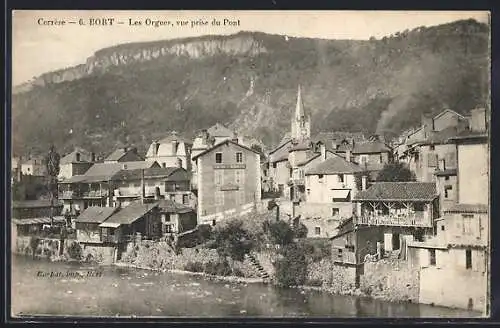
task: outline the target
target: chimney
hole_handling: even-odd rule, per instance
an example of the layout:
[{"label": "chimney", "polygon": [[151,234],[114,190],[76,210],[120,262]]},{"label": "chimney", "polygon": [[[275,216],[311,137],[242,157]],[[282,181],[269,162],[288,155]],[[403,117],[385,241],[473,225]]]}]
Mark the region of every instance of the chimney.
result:
[{"label": "chimney", "polygon": [[430,137],[432,133],[434,130],[434,122],[433,118],[429,117],[427,117],[424,113],[422,116],[422,125],[424,129],[424,137],[426,138]]},{"label": "chimney", "polygon": [[145,188],[144,173],[144,169],[142,169],[141,172],[141,201],[143,205],[145,202]]},{"label": "chimney", "polygon": [[349,162],[351,162],[351,151],[350,149],[346,149],[345,156],[345,160]]},{"label": "chimney", "polygon": [[126,147],[123,147],[123,151],[125,154],[128,150],[128,147],[124,146]]},{"label": "chimney", "polygon": [[96,155],[93,151],[91,154],[91,162],[95,162],[96,160]]},{"label": "chimney", "polygon": [[76,162],[80,162],[81,158],[80,153],[77,152],[75,155],[76,159]]},{"label": "chimney", "polygon": [[236,132],[237,131],[233,131],[233,133],[231,139],[232,141],[238,143],[238,136]]},{"label": "chimney", "polygon": [[367,176],[365,175],[363,175],[361,179],[362,188],[360,189],[365,190],[367,189]]},{"label": "chimney", "polygon": [[322,143],[320,144],[321,160],[324,161],[325,161],[327,156],[326,153],[326,147],[324,143]]},{"label": "chimney", "polygon": [[486,109],[484,108],[478,108],[471,110],[471,126],[470,130],[477,132],[486,132],[487,128],[487,124]]}]

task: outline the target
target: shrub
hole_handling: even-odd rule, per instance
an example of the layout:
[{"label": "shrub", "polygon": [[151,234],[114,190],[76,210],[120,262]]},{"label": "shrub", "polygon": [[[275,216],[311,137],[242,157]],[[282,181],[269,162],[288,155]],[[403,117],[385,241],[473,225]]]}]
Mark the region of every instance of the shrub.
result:
[{"label": "shrub", "polygon": [[228,262],[226,261],[222,261],[216,262],[210,261],[205,264],[204,272],[211,275],[224,276],[229,276],[232,272]]},{"label": "shrub", "polygon": [[202,263],[198,262],[192,262],[190,261],[185,264],[184,269],[185,271],[196,272],[204,272]]},{"label": "shrub", "polygon": [[223,258],[230,257],[234,260],[243,262],[245,254],[248,254],[251,250],[253,246],[253,242],[247,231],[242,228],[242,221],[238,220],[229,221],[228,224],[215,229],[215,245],[216,245],[218,254]]},{"label": "shrub", "polygon": [[316,287],[321,287],[323,285],[323,281],[320,279],[309,279],[306,283],[306,285]]},{"label": "shrub", "polygon": [[40,242],[40,240],[39,238],[35,236],[31,236],[31,237],[29,242],[31,251],[32,251],[33,257],[35,257],[35,254],[38,254],[37,251],[38,246]]},{"label": "shrub", "polygon": [[299,286],[305,283],[307,275],[307,265],[304,247],[296,243],[292,243],[284,247],[282,251],[282,258],[275,262],[276,274],[276,280],[278,284],[284,287]]},{"label": "shrub", "polygon": [[278,244],[284,246],[292,243],[294,236],[294,231],[287,222],[280,220],[281,221],[271,222],[265,223],[263,227],[265,231],[267,231],[273,243]]},{"label": "shrub", "polygon": [[83,252],[81,247],[79,243],[75,242],[74,242],[69,246],[67,251],[70,258],[73,259],[77,260],[81,260],[83,256]]},{"label": "shrub", "polygon": [[239,277],[243,277],[245,276],[243,272],[239,269],[238,268],[234,268],[232,271],[232,274],[235,276]]}]

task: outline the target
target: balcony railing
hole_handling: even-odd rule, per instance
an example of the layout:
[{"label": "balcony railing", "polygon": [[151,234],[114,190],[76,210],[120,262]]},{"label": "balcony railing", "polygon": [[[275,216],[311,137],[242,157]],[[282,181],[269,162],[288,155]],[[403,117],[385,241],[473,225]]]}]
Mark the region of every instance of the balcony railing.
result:
[{"label": "balcony railing", "polygon": [[59,192],[59,199],[66,199],[85,198],[100,198],[108,196],[108,191],[104,190],[93,190],[89,191],[65,191]]},{"label": "balcony railing", "polygon": [[288,183],[291,185],[304,185],[305,183],[304,179],[302,178],[290,178]]},{"label": "balcony railing", "polygon": [[359,224],[368,225],[391,226],[399,226],[422,227],[432,227],[432,223],[429,215],[425,217],[423,213],[421,214],[411,214],[403,216],[389,215],[383,215],[377,216],[369,215],[356,218],[356,223]]}]

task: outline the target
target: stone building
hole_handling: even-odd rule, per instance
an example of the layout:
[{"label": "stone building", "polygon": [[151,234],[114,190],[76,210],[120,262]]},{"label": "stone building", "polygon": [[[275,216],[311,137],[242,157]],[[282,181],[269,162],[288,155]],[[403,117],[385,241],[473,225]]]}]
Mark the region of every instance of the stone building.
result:
[{"label": "stone building", "polygon": [[146,156],[146,161],[156,161],[162,167],[181,167],[188,171],[191,171],[191,150],[192,146],[191,142],[179,135],[174,131],[168,136],[158,141],[157,140],[153,141],[147,151]]}]

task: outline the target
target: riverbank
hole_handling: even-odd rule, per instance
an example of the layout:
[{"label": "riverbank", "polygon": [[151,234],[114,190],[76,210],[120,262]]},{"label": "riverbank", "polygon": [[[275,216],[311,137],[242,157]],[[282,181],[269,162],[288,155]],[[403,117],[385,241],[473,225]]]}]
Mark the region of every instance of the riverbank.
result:
[{"label": "riverbank", "polygon": [[259,283],[266,283],[267,281],[262,278],[252,278],[232,276],[221,276],[208,274],[204,272],[195,272],[183,270],[175,269],[160,269],[137,265],[129,263],[119,262],[114,262],[113,266],[153,271],[154,272],[171,273],[183,275],[198,276],[205,278],[212,281],[224,281],[228,282],[248,284]]}]

